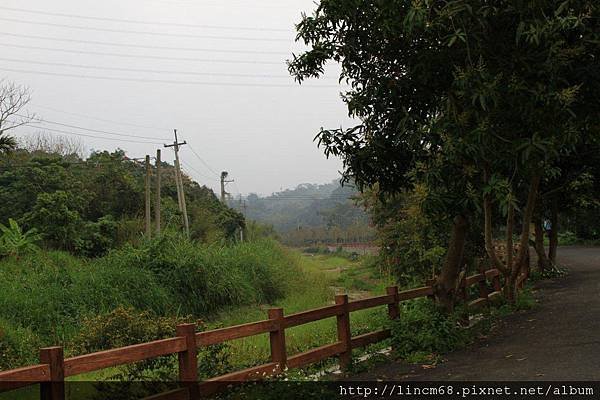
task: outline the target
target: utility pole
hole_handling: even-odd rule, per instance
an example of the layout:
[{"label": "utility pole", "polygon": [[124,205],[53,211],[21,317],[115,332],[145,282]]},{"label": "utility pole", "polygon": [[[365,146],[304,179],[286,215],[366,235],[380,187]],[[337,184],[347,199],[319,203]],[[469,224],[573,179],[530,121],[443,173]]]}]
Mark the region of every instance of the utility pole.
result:
[{"label": "utility pole", "polygon": [[[246,208],[247,208],[245,200],[242,200],[242,196],[240,193],[239,198],[240,206],[240,210],[245,219],[246,213]],[[240,226],[240,241],[243,242],[244,240],[244,231],[243,227]]]},{"label": "utility pole", "polygon": [[155,207],[155,211],[156,233],[158,237],[161,232],[161,150],[157,148],[156,161],[156,190]]},{"label": "utility pole", "polygon": [[187,141],[182,142],[178,142],[177,134],[177,130],[174,128],[174,134],[175,140],[173,144],[169,145],[163,145],[167,148],[170,147],[174,147],[175,157],[175,174],[178,197],[179,209],[182,214],[183,218],[183,222],[186,234],[189,238],[189,223],[188,218],[185,198],[185,194],[183,190],[183,186],[181,174],[181,170],[179,156],[179,146],[187,144]]},{"label": "utility pole", "polygon": [[235,181],[233,180],[225,180],[228,176],[228,172],[226,171],[222,171],[221,174],[220,178],[221,184],[221,202],[225,204],[226,200],[226,196],[229,194],[224,190],[227,183],[230,183]]},{"label": "utility pole", "polygon": [[151,229],[152,231],[151,222],[151,191],[150,187],[151,183],[151,175],[150,156],[146,154],[145,161],[145,167],[146,171],[145,180],[145,232],[148,239],[152,238],[151,237]]}]

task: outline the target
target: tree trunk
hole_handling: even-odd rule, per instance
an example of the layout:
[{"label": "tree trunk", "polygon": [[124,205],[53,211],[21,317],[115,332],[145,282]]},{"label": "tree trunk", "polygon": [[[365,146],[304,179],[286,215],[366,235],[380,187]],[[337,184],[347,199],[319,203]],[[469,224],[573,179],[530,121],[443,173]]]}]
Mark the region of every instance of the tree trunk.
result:
[{"label": "tree trunk", "polygon": [[554,198],[551,203],[551,220],[550,218],[551,227],[549,235],[549,260],[552,265],[556,265],[556,261],[558,241],[558,203],[556,198]]},{"label": "tree trunk", "polygon": [[541,174],[537,171],[531,179],[527,201],[522,220],[522,231],[520,241],[520,245],[518,257],[519,270],[527,260],[528,256],[530,230],[530,226],[533,216],[539,185],[541,178]]},{"label": "tree trunk", "polygon": [[550,261],[546,255],[544,244],[544,232],[542,224],[542,219],[538,217],[534,220],[535,236],[535,249],[537,256],[537,267],[539,272],[543,272],[550,268]]},{"label": "tree trunk", "polygon": [[507,295],[507,299],[512,302],[516,299],[516,282],[520,272],[527,275],[529,270],[529,246],[530,226],[533,216],[541,175],[539,172],[535,172],[531,179],[527,200],[522,220],[522,229],[520,241],[520,245],[516,261],[512,266],[510,278],[508,281]]},{"label": "tree trunk", "polygon": [[[490,195],[486,194],[484,197],[484,230],[485,246],[486,252],[492,263],[494,267],[501,271],[505,275],[509,273],[510,269],[506,267],[498,257],[494,247],[492,233],[493,235],[492,224],[492,203]],[[512,229],[512,227],[507,227],[508,231]]]},{"label": "tree trunk", "polygon": [[464,215],[459,215],[454,218],[450,240],[445,260],[441,272],[434,285],[434,294],[439,305],[441,305],[446,311],[451,312],[453,309],[457,286],[458,279],[463,262],[463,257],[464,249],[468,227],[468,220]]}]

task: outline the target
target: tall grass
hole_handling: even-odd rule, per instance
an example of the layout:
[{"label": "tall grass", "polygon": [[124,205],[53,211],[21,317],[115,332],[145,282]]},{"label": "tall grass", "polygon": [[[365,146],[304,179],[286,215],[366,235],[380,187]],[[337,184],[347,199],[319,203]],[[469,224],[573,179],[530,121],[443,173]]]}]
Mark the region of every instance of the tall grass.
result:
[{"label": "tall grass", "polygon": [[31,361],[23,354],[28,353],[35,355],[39,345],[65,345],[68,352],[71,339],[80,332],[82,320],[87,317],[106,314],[121,306],[150,312],[157,316],[188,316],[206,319],[221,309],[274,302],[288,293],[302,275],[296,259],[274,241],[266,240],[229,246],[201,245],[176,235],[170,235],[134,246],[128,246],[95,260],[80,259],[58,251],[41,252],[22,258],[5,258],[0,261],[0,350],[15,349],[10,356],[0,357],[0,369],[21,365]]}]

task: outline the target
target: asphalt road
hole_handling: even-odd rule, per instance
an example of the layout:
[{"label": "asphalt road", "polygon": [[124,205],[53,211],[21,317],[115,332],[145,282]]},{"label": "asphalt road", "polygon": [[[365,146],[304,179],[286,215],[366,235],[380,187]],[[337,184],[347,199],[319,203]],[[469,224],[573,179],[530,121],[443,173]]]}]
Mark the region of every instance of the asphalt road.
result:
[{"label": "asphalt road", "polygon": [[600,380],[600,248],[578,247],[561,247],[558,254],[559,262],[569,268],[569,275],[563,278],[538,282],[535,294],[540,303],[531,310],[520,312],[504,318],[488,337],[479,340],[468,348],[446,355],[446,361],[429,370],[419,365],[410,365],[400,361],[380,366],[368,372],[354,377],[358,380],[456,380]]}]

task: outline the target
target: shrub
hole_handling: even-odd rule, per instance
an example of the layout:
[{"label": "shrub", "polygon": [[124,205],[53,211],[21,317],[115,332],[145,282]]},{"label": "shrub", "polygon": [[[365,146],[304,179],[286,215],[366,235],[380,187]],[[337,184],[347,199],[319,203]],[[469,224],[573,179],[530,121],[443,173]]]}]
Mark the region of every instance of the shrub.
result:
[{"label": "shrub", "polygon": [[[73,339],[73,347],[77,353],[84,354],[172,337],[176,336],[176,325],[192,321],[193,317],[160,317],[146,311],[138,311],[130,307],[119,307],[108,313],[87,318],[82,321],[80,333]],[[176,356],[166,356],[133,364],[127,365],[119,376],[129,381],[151,378],[161,380],[177,380],[177,369]],[[229,346],[224,344],[198,348],[199,376],[204,379],[229,372],[231,367],[230,362]],[[204,330],[206,325],[201,321],[197,321],[198,331]]]},{"label": "shrub", "polygon": [[574,245],[579,243],[580,241],[575,233],[574,233],[570,231],[566,231],[564,232],[559,232],[558,235],[558,240],[561,245]]},{"label": "shrub", "polygon": [[[11,257],[0,260],[0,317],[12,325],[25,326],[47,346],[67,344],[85,327],[87,334],[104,327],[107,331],[94,336],[96,339],[88,343],[77,340],[79,352],[130,344],[130,340],[154,340],[167,331],[159,327],[169,325],[173,330],[177,320],[161,319],[167,316],[192,315],[196,318],[209,316],[231,306],[272,303],[291,290],[291,287],[303,277],[296,258],[271,239],[231,246],[207,246],[192,242],[178,235],[170,235],[150,241],[144,241],[138,246],[130,245],[111,251],[106,257],[89,260],[77,258],[64,251],[41,251],[23,256],[21,259]],[[131,310],[138,310],[135,315],[143,320],[151,320],[160,326],[151,329],[142,323],[137,325],[131,319]],[[90,316],[99,315],[103,320],[95,320]],[[220,354],[211,355],[219,361]],[[120,324],[128,329],[118,330]],[[137,313],[145,312],[143,317],[137,316]],[[82,327],[81,320],[87,321]]]},{"label": "shrub", "polygon": [[76,241],[75,249],[76,253],[89,257],[99,257],[106,254],[108,251],[116,246],[117,237],[118,223],[109,215],[101,218],[96,222],[86,222],[83,226],[80,236]]},{"label": "shrub", "polygon": [[24,219],[28,225],[37,227],[44,235],[44,238],[47,243],[55,248],[66,250],[74,250],[83,222],[80,213],[84,201],[82,197],[66,191],[59,190],[49,193],[40,193],[32,210],[24,215]]},{"label": "shrub", "polygon": [[0,370],[10,369],[28,365],[36,364],[38,362],[37,357],[38,352],[41,345],[37,336],[32,333],[29,329],[13,325],[4,320],[0,320]]},{"label": "shrub", "polygon": [[392,345],[398,356],[413,362],[421,361],[431,356],[435,357],[441,353],[445,353],[464,345],[468,342],[468,333],[458,325],[458,313],[451,315],[447,315],[427,299],[405,303],[399,319],[392,322]]},{"label": "shrub", "polygon": [[232,246],[202,245],[188,240],[181,234],[166,234],[158,238],[147,241],[136,247],[128,245],[119,250],[112,252],[100,262],[124,269],[135,268],[151,272],[181,308],[181,312],[196,315],[206,315],[226,306],[270,303],[283,296],[290,288],[290,279],[300,273],[299,267],[280,245],[272,240],[266,239],[255,242],[246,242]]},{"label": "shrub", "polygon": [[46,345],[56,345],[63,342],[79,329],[79,319],[87,315],[107,313],[120,305],[134,307],[165,315],[176,312],[177,306],[164,288],[157,281],[155,276],[149,271],[106,264],[95,261],[91,262],[76,258],[66,252],[54,251],[41,251],[34,254],[30,254],[19,259],[9,258],[2,260],[0,267],[0,318],[29,327],[36,334],[43,337]]}]

